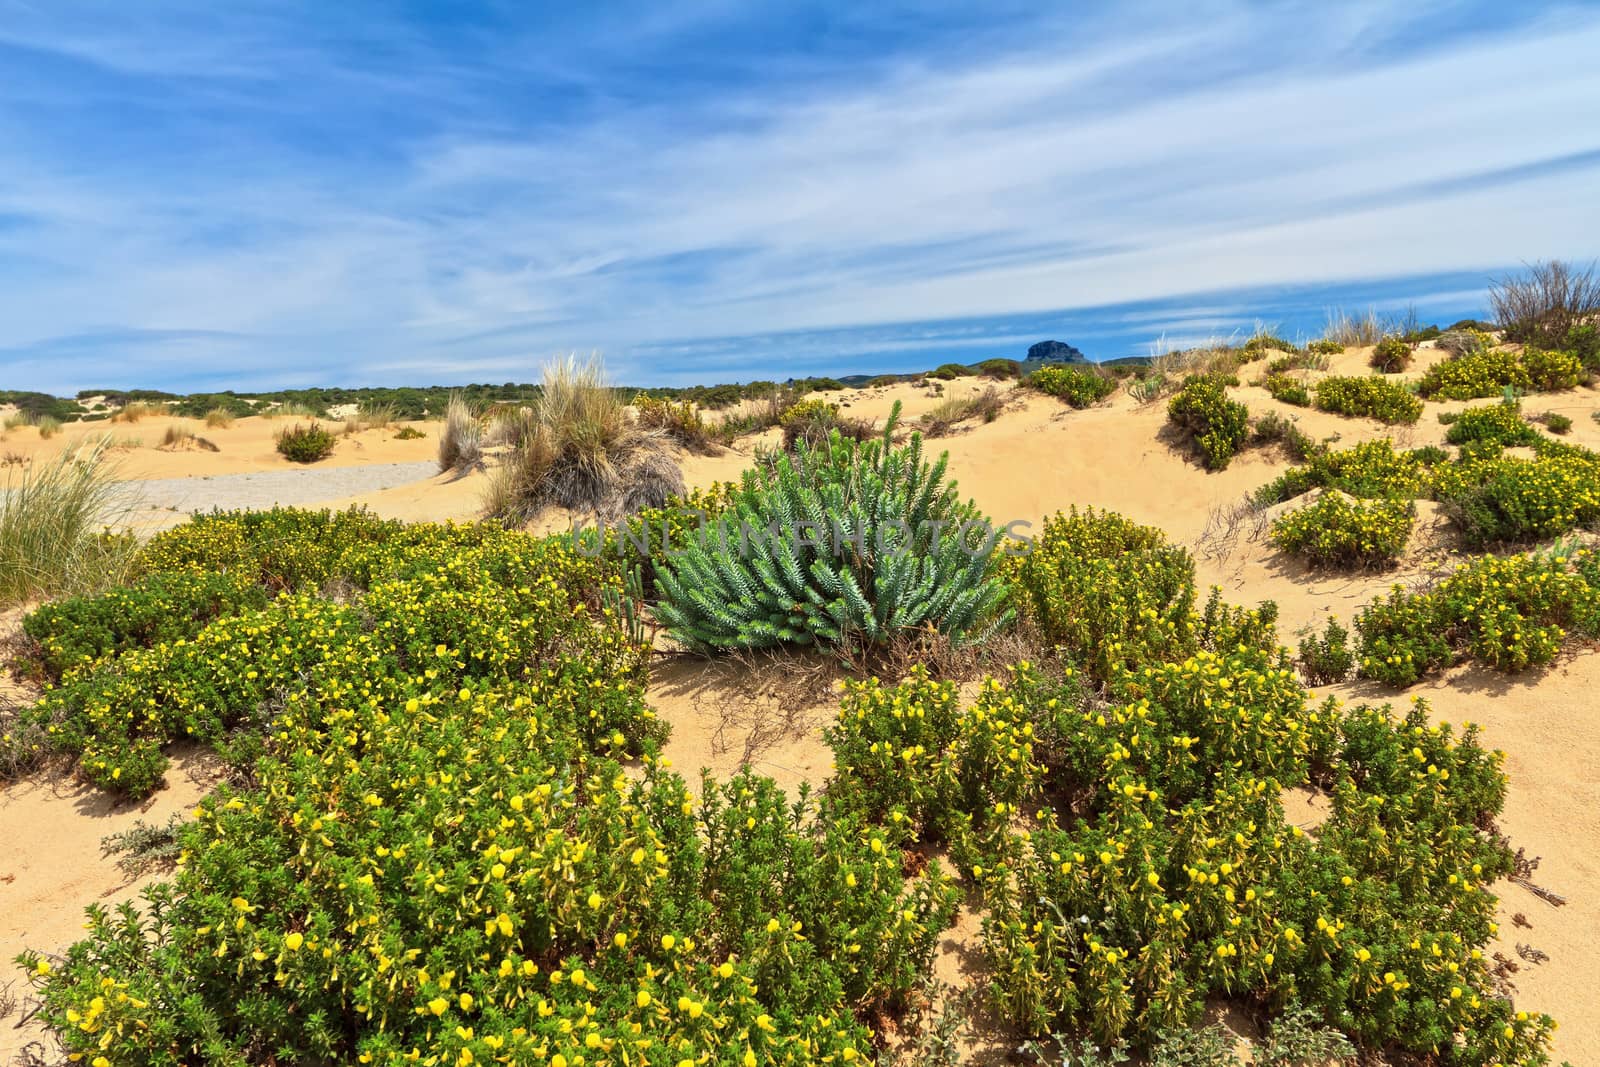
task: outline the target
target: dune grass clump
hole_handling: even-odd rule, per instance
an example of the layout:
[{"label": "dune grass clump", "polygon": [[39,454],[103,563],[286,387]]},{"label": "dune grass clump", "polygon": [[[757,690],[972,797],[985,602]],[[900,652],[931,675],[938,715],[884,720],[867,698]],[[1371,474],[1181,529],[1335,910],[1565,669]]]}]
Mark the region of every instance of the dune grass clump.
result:
[{"label": "dune grass clump", "polygon": [[1422,401],[1402,385],[1378,376],[1327,377],[1316,384],[1315,401],[1317,409],[1347,416],[1373,418],[1388,424],[1412,424],[1420,418],[1423,407]]},{"label": "dune grass clump", "polygon": [[1249,435],[1249,411],[1244,404],[1229,399],[1226,392],[1227,386],[1239,384],[1236,378],[1213,375],[1192,376],[1169,402],[1169,422],[1184,432],[1207,469],[1215,471],[1225,469]]},{"label": "dune grass clump", "polygon": [[198,435],[188,428],[178,424],[169,424],[158,447],[164,450],[180,450],[186,448],[195,448],[206,451],[215,452],[221,451],[213,441]]},{"label": "dune grass clump", "polygon": [[943,399],[921,417],[922,430],[926,437],[935,438],[948,435],[961,423],[976,420],[985,423],[993,422],[1004,410],[1005,402],[998,390],[991,386],[984,390]]},{"label": "dune grass clump", "polygon": [[107,528],[119,520],[129,507],[124,491],[104,457],[106,442],[86,442],[52,459],[6,466],[0,485],[0,607],[34,598],[63,595],[101,588],[119,581],[132,557],[134,542],[132,536],[109,533]]},{"label": "dune grass clump", "polygon": [[447,401],[444,424],[439,436],[438,455],[438,467],[441,472],[470,470],[482,463],[482,423],[465,398],[458,393],[452,393]]},{"label": "dune grass clump", "polygon": [[292,462],[307,464],[322,460],[333,452],[336,442],[335,435],[316,421],[282,429],[275,435],[275,446],[277,451]]},{"label": "dune grass clump", "polygon": [[1339,345],[1339,350],[1350,348],[1374,346],[1381,342],[1388,331],[1387,325],[1381,320],[1375,309],[1371,308],[1364,314],[1352,314],[1341,308],[1328,310],[1323,340]]},{"label": "dune grass clump", "polygon": [[860,443],[835,432],[816,450],[804,443],[747,473],[718,522],[694,533],[686,550],[666,560],[656,578],[663,597],[657,613],[677,641],[700,649],[741,649],[813,643],[850,648],[879,644],[921,627],[936,630],[958,643],[979,639],[1004,622],[1005,587],[990,566],[998,539],[986,519],[945,480],[946,455],[931,463],[924,457],[919,433],[903,446],[893,444],[898,405],[879,438]]},{"label": "dune grass clump", "polygon": [[399,417],[398,407],[391,403],[361,404],[356,412],[346,417],[343,426],[343,432],[347,436],[373,429],[387,428],[396,422]]},{"label": "dune grass clump", "polygon": [[484,506],[491,517],[508,522],[525,521],[551,505],[612,519],[662,505],[685,490],[682,475],[665,433],[641,428],[606,378],[603,365],[597,358],[583,361],[568,357],[545,365],[540,396],[531,406],[509,413],[504,427],[512,449],[492,472]]},{"label": "dune grass clump", "polygon": [[164,415],[169,413],[169,406],[163,403],[138,400],[133,400],[126,403],[110,415],[109,420],[116,423],[136,423],[147,417]]},{"label": "dune grass clump", "polygon": [[204,416],[204,422],[207,427],[213,429],[224,429],[232,426],[236,418],[235,414],[230,410],[224,407],[216,407],[206,412]]}]

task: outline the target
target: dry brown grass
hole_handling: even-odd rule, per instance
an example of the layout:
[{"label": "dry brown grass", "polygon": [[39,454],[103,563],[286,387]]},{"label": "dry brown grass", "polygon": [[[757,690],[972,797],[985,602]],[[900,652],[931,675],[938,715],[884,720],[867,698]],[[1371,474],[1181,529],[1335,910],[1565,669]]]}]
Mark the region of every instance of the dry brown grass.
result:
[{"label": "dry brown grass", "polygon": [[524,521],[552,505],[611,518],[662,504],[684,491],[684,481],[665,434],[640,427],[608,381],[598,357],[582,361],[569,357],[546,364],[538,403],[505,419],[505,431],[513,448],[493,472],[484,502],[487,514],[508,522]]},{"label": "dry brown grass", "polygon": [[1005,399],[997,388],[990,386],[983,390],[962,395],[946,397],[921,417],[921,431],[929,438],[945,436],[951,433],[962,423],[975,420],[985,423],[993,422],[1005,409]]},{"label": "dry brown grass", "polygon": [[169,424],[158,448],[165,450],[180,450],[188,448],[195,448],[206,451],[215,452],[220,451],[219,447],[209,439],[199,436],[189,429],[178,424]]},{"label": "dry brown grass", "polygon": [[1327,323],[1323,336],[1342,345],[1346,348],[1374,346],[1389,332],[1389,324],[1380,319],[1375,309],[1370,307],[1364,315],[1352,315],[1341,308],[1327,310]]},{"label": "dry brown grass", "polygon": [[227,409],[218,407],[208,411],[204,417],[205,424],[208,428],[219,429],[231,427],[235,420],[234,414]]},{"label": "dry brown grass", "polygon": [[465,399],[458,394],[452,393],[447,403],[444,426],[440,434],[438,453],[438,465],[441,472],[454,470],[461,471],[473,469],[482,463],[482,424]]},{"label": "dry brown grass", "polygon": [[109,421],[113,422],[136,423],[144,418],[168,414],[168,405],[144,401],[131,401],[112,414]]}]

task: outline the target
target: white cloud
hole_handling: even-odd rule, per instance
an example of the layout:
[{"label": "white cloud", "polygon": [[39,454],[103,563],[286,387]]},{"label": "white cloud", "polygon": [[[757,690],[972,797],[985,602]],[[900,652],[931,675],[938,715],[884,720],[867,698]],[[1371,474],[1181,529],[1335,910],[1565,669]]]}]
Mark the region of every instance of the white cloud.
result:
[{"label": "white cloud", "polygon": [[[436,56],[410,79],[440,101],[425,123],[328,157],[286,135],[241,127],[237,155],[207,153],[191,167],[96,159],[93,145],[61,146],[0,92],[0,352],[103,329],[224,332],[248,338],[227,355],[256,380],[275,371],[271,354],[303,346],[287,364],[345,380],[383,371],[450,377],[530,365],[554,349],[604,347],[623,376],[660,378],[667,345],[719,337],[1047,311],[1251,287],[1494,268],[1545,255],[1586,258],[1600,251],[1600,216],[1591,210],[1594,168],[1537,166],[1595,150],[1592,127],[1573,117],[1600,113],[1600,13],[1564,9],[1495,36],[1462,36],[1413,54],[1380,45],[1396,30],[1392,4],[1273,7],[1215,4],[1038,28],[1032,40],[961,59],[898,56],[848,78],[593,109],[579,125],[528,112],[519,123],[485,93],[512,92],[520,63],[544,70],[551,58],[506,46],[476,75]],[[339,71],[336,33],[294,46],[281,19],[217,20],[153,47],[150,23],[119,18],[89,34],[14,22],[0,39],[135,77],[275,77],[338,87],[377,108],[405,72],[364,68]],[[315,121],[315,92],[259,104],[281,122]],[[1205,312],[1150,312],[1151,322],[1205,328]],[[433,55],[400,31],[387,35],[398,53],[422,64]],[[856,351],[893,351],[916,343],[913,336],[859,341]],[[977,348],[1009,334],[984,327],[964,343]],[[49,361],[17,361],[7,372],[31,378]],[[683,32],[670,23],[639,27],[640,38]],[[715,4],[685,16],[691,26],[720,15]]]}]

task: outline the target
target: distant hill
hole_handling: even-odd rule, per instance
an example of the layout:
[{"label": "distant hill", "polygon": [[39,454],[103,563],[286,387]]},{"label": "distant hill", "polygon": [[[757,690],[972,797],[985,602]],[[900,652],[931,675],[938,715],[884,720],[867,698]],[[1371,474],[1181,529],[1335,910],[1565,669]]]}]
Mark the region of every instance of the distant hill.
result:
[{"label": "distant hill", "polygon": [[1037,342],[1029,348],[1024,363],[1035,365],[1042,363],[1089,363],[1087,358],[1077,347],[1055,340]]}]

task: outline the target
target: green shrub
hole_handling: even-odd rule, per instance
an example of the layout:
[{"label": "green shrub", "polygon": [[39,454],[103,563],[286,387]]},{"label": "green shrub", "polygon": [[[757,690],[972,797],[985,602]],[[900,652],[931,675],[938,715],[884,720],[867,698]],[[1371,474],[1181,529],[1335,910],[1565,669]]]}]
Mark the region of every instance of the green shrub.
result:
[{"label": "green shrub", "polygon": [[267,607],[267,590],[255,581],[255,576],[234,571],[220,572],[179,571],[160,572],[97,596],[78,596],[44,605],[25,618],[23,627],[48,678],[58,682],[66,671],[127,650],[192,638],[218,617]]},{"label": "green shrub", "polygon": [[1400,555],[1409,537],[1414,520],[1414,508],[1410,502],[1391,499],[1365,501],[1327,490],[1314,504],[1287,512],[1274,523],[1271,533],[1272,543],[1282,550],[1303,557],[1314,566],[1366,566],[1391,562]]},{"label": "green shrub", "polygon": [[1389,374],[1401,372],[1411,365],[1414,359],[1412,346],[1404,339],[1391,335],[1380,341],[1374,348],[1369,360],[1371,366],[1383,373]]},{"label": "green shrub", "polygon": [[1307,344],[1306,351],[1313,354],[1330,356],[1340,354],[1345,350],[1345,346],[1338,341],[1328,338],[1314,340]]},{"label": "green shrub", "polygon": [[1226,392],[1227,384],[1237,384],[1237,380],[1213,375],[1201,375],[1188,378],[1183,387],[1169,402],[1169,421],[1187,434],[1195,450],[1209,470],[1225,469],[1249,435],[1249,412],[1245,405],[1229,399]]},{"label": "green shrub", "polygon": [[686,549],[666,562],[657,577],[664,599],[657,612],[677,640],[698,648],[753,648],[787,643],[874,644],[916,627],[933,627],[959,641],[979,638],[1000,622],[1006,587],[992,575],[991,558],[997,544],[987,520],[945,480],[946,456],[931,464],[923,456],[920,434],[898,448],[891,441],[899,406],[880,438],[862,444],[835,433],[815,451],[801,443],[793,456],[780,455],[773,464],[748,471],[717,526],[693,533]]},{"label": "green shrub", "polygon": [[1283,374],[1270,374],[1259,383],[1276,399],[1293,406],[1308,407],[1312,401],[1311,393],[1303,382]]},{"label": "green shrub", "polygon": [[1299,351],[1298,346],[1270,333],[1258,333],[1245,342],[1240,351],[1244,361],[1249,362],[1263,357],[1267,351],[1277,351],[1293,354]]},{"label": "green shrub", "polygon": [[1402,385],[1377,376],[1361,377],[1330,377],[1318,382],[1316,388],[1316,405],[1319,409],[1349,416],[1374,418],[1389,424],[1416,422],[1422,411],[1422,402]]},{"label": "green shrub", "polygon": [[1533,383],[1528,370],[1514,353],[1494,349],[1479,349],[1431,366],[1420,381],[1419,391],[1425,398],[1460,400],[1500,396],[1507,387],[1526,391]]},{"label": "green shrub", "polygon": [[1305,630],[1298,647],[1298,658],[1302,673],[1310,685],[1319,686],[1338,684],[1348,678],[1355,665],[1355,656],[1349,645],[1349,632],[1330,616],[1321,635],[1310,629]]},{"label": "green shrub", "polygon": [[1425,485],[1423,459],[1415,453],[1396,452],[1391,441],[1385,438],[1360,444],[1345,450],[1319,452],[1304,466],[1292,468],[1256,492],[1254,499],[1262,505],[1270,505],[1291,499],[1315,488],[1333,489],[1362,499],[1391,498],[1410,500],[1422,494]]},{"label": "green shrub", "polygon": [[1569,329],[1561,345],[1562,349],[1569,352],[1576,357],[1584,370],[1591,375],[1600,373],[1600,326],[1593,323],[1586,323]]},{"label": "green shrub", "polygon": [[1044,366],[1033,372],[1023,379],[1023,383],[1029,387],[1063,400],[1076,408],[1086,407],[1105,398],[1117,388],[1115,380],[1094,370],[1068,366]]},{"label": "green shrub", "polygon": [[418,440],[422,439],[427,435],[415,427],[407,425],[400,428],[394,435],[394,440]]},{"label": "green shrub", "polygon": [[1443,331],[1436,325],[1429,325],[1424,327],[1416,328],[1407,331],[1399,338],[1408,345],[1414,345],[1425,341],[1434,340],[1441,336]]},{"label": "green shrub", "polygon": [[1593,637],[1600,633],[1600,569],[1591,553],[1558,549],[1547,553],[1503,557],[1485,556],[1464,564],[1432,590],[1408,594],[1396,586],[1385,600],[1376,601],[1357,616],[1362,676],[1399,686],[1409,685],[1461,654],[1501,671],[1518,671],[1550,663],[1574,631]]},{"label": "green shrub", "polygon": [[1273,411],[1255,421],[1252,430],[1251,443],[1256,444],[1282,443],[1290,457],[1298,461],[1305,461],[1318,452],[1318,445],[1296,425],[1293,419],[1281,416]]},{"label": "green shrub", "polygon": [[1449,444],[1463,445],[1471,442],[1487,440],[1495,442],[1504,447],[1530,445],[1540,441],[1540,436],[1532,425],[1523,420],[1518,404],[1501,404],[1472,408],[1460,412],[1448,425],[1446,440]]},{"label": "green shrub", "polygon": [[1170,544],[1160,530],[1134,523],[1115,513],[1074,510],[1049,518],[1028,553],[1006,559],[1006,572],[1018,614],[1036,626],[1042,639],[1096,679],[1104,681],[1125,670],[1158,660],[1163,653],[1196,648],[1194,563],[1185,549]]},{"label": "green shrub", "polygon": [[964,365],[953,363],[946,363],[927,373],[927,377],[939,380],[950,380],[971,375],[972,371]]},{"label": "green shrub", "polygon": [[1520,355],[1520,360],[1527,373],[1531,391],[1548,392],[1560,391],[1574,388],[1583,381],[1587,373],[1583,364],[1576,354],[1564,351],[1549,351],[1533,347],[1526,347]]},{"label": "green shrub", "polygon": [[1555,412],[1547,412],[1537,418],[1551,433],[1563,436],[1569,434],[1573,426],[1573,420],[1569,417]]},{"label": "green shrub", "polygon": [[[1527,542],[1555,537],[1600,521],[1600,456],[1582,449],[1560,452],[1552,450],[1562,447],[1557,441],[1541,440],[1536,443],[1546,452],[1531,460],[1496,456],[1502,446],[1497,440],[1489,439],[1463,444],[1463,461],[1438,470],[1434,476],[1433,495],[1442,502],[1468,544],[1474,547]],[[1489,454],[1471,455],[1468,450],[1486,448]]]},{"label": "green shrub", "polygon": [[308,424],[297,424],[279,431],[275,438],[277,451],[292,462],[311,463],[325,458],[332,453],[336,442],[335,435],[316,422]]},{"label": "green shrub", "polygon": [[998,379],[1014,379],[1020,377],[1022,364],[1016,360],[1001,358],[993,358],[977,363],[973,369],[983,376]]}]

